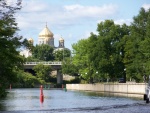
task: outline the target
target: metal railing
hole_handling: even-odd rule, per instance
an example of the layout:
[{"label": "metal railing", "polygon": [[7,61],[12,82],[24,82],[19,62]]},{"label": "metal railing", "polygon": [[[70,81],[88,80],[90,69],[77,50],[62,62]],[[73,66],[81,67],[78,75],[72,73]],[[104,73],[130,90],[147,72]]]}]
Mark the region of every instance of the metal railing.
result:
[{"label": "metal railing", "polygon": [[35,65],[39,64],[48,65],[62,65],[62,62],[25,62],[24,65]]}]

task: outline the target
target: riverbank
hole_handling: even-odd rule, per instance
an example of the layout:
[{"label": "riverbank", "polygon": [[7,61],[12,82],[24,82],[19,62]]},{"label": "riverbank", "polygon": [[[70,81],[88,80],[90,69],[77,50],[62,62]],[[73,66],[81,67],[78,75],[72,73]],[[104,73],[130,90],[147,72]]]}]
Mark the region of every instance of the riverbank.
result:
[{"label": "riverbank", "polygon": [[133,97],[138,95],[142,95],[142,97],[144,93],[145,95],[145,89],[147,85],[148,84],[142,83],[105,83],[103,84],[66,84],[67,91],[68,90],[74,90],[89,91],[104,92],[112,93],[123,94],[121,95],[126,94],[128,94],[132,96]]}]

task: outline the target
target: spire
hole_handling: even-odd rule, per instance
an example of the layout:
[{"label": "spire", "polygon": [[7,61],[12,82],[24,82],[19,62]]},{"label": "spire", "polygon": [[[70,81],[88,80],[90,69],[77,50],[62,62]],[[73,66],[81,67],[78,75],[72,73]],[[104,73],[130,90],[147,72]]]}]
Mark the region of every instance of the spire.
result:
[{"label": "spire", "polygon": [[47,21],[46,23],[46,28],[47,26]]}]

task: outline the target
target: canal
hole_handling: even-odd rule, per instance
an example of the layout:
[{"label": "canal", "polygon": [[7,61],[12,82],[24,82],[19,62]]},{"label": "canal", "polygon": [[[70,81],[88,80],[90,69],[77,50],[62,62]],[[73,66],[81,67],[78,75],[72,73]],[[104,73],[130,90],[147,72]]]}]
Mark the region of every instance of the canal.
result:
[{"label": "canal", "polygon": [[43,91],[44,95],[44,101],[45,102],[41,103],[39,98],[40,94],[40,89],[38,88],[33,88],[31,89],[16,89],[8,90],[9,94],[8,92],[7,98],[0,100],[0,112],[5,113],[9,112],[12,113],[40,113],[50,113],[48,112],[55,113],[105,113],[109,113],[113,111],[115,113],[130,113],[128,112],[137,113],[141,113],[140,109],[141,111],[142,109],[142,113],[147,112],[147,110],[150,110],[150,105],[145,103],[141,98],[132,98],[119,96],[111,94],[107,94],[95,92],[72,91],[65,91],[61,89],[48,89]]}]

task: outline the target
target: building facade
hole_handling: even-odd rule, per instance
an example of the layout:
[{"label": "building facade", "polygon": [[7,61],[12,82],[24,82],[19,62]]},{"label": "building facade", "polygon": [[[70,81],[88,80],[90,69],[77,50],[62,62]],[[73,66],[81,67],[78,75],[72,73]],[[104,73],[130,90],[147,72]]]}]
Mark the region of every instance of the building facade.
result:
[{"label": "building facade", "polygon": [[[39,33],[38,38],[38,45],[45,44],[47,44],[51,46],[52,47],[54,47],[54,52],[60,50],[66,49],[70,50],[67,48],[65,48],[64,40],[61,36],[59,40],[59,44],[57,48],[54,44],[54,35],[49,29],[47,26],[47,24],[44,29]],[[28,50],[27,49],[22,51],[21,50],[20,54],[26,56],[24,57],[28,57],[32,55],[32,53]],[[30,43],[34,44],[34,40],[31,38],[28,39],[29,43]]]}]

